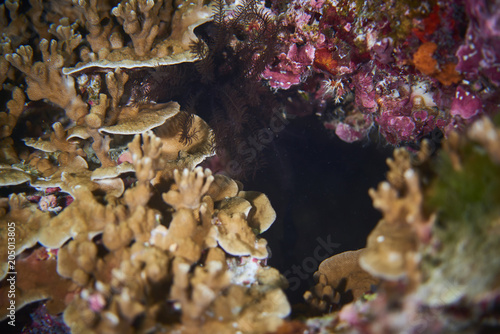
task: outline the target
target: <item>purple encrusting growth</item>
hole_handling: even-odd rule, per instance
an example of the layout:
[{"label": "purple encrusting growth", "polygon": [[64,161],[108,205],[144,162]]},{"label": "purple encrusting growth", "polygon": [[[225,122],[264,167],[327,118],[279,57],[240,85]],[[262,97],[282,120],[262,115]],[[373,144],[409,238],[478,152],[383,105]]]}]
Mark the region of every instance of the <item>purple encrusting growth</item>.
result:
[{"label": "purple encrusting growth", "polygon": [[29,325],[25,325],[21,333],[24,334],[66,334],[70,333],[70,329],[64,323],[62,318],[62,314],[55,316],[50,314],[47,310],[46,306],[42,303],[37,307],[35,311],[30,314],[32,321]]},{"label": "purple encrusting growth", "polygon": [[[375,128],[388,143],[395,145],[419,141],[437,129],[446,134],[453,129],[461,129],[485,112],[492,114],[498,111],[498,101],[493,92],[500,83],[500,6],[498,2],[478,1],[456,1],[448,3],[422,2],[418,8],[404,2],[393,6],[382,2],[364,6],[359,2],[324,2],[297,0],[289,4],[284,12],[284,33],[281,37],[282,51],[275,61],[261,75],[273,89],[299,91],[310,100],[307,111],[300,111],[300,115],[315,113],[319,115],[327,128],[333,130],[339,138],[347,142],[363,140]],[[272,9],[276,12],[283,11],[279,2],[273,2]],[[429,62],[436,62],[435,67],[423,68]],[[435,48],[424,47],[435,44]],[[289,113],[297,113],[291,108]]]},{"label": "purple encrusting growth", "polygon": [[497,86],[500,85],[500,5],[498,1],[478,0],[468,0],[466,3],[466,11],[469,19],[469,23],[465,37],[463,42],[457,51],[456,55],[458,60],[457,69],[469,80],[477,80],[480,76],[484,76]]}]

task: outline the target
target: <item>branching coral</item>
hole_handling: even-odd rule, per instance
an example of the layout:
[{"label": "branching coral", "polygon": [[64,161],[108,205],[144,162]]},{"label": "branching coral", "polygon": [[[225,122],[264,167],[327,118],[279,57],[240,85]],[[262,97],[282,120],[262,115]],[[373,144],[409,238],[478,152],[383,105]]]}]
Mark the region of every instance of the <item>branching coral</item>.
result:
[{"label": "branching coral", "polygon": [[[490,315],[498,304],[498,195],[499,131],[494,122],[480,116],[498,110],[497,25],[497,4],[466,2],[465,12],[454,2],[375,1],[375,5],[354,1],[241,1],[227,6],[228,1],[162,1],[138,0],[108,1],[82,0],[21,3],[13,0],[0,5],[0,81],[2,85],[0,123],[0,218],[1,277],[11,270],[5,260],[16,259],[18,306],[51,297],[51,312],[64,311],[64,319],[73,333],[179,332],[184,333],[265,333],[277,330],[291,310],[283,290],[287,283],[277,270],[266,265],[269,254],[267,242],[260,234],[271,227],[277,215],[266,195],[242,190],[241,183],[197,166],[217,151],[222,162],[254,167],[265,143],[255,140],[264,130],[273,140],[272,112],[282,115],[319,113],[325,125],[346,142],[361,140],[374,128],[391,144],[400,145],[433,135],[436,127],[448,137],[435,162],[429,158],[432,152],[424,141],[416,155],[402,149],[395,151],[386,180],[369,193],[383,217],[369,236],[366,249],[337,255],[321,263],[309,301],[323,311],[342,308],[339,313],[295,327],[318,330],[328,322],[353,329],[398,331],[406,320],[420,320],[431,313],[415,309],[420,304],[437,313],[427,323],[439,329],[442,310],[452,314],[459,301],[478,324]],[[8,253],[11,232],[4,227],[15,223],[15,251]],[[399,324],[394,326],[396,307],[405,308]],[[380,280],[376,294],[364,296]],[[467,138],[452,131],[466,129]],[[459,270],[465,262],[473,271]],[[360,316],[362,307],[373,308]]]},{"label": "branching coral", "polygon": [[359,264],[359,258],[365,250],[361,249],[356,251],[350,251],[339,254],[329,258],[323,261],[314,275],[317,283],[313,289],[305,293],[304,298],[313,306],[324,312],[330,312],[339,307],[359,299],[366,293],[370,292],[371,288],[378,283],[378,280],[362,269]]},{"label": "branching coral", "polygon": [[411,168],[410,156],[407,151],[399,149],[394,152],[395,160],[388,160],[388,165],[392,168],[387,177],[390,182],[381,182],[377,190],[370,189],[369,193],[373,201],[373,206],[382,212],[383,217],[368,237],[366,250],[360,257],[359,262],[362,268],[374,276],[390,280],[396,280],[406,276],[414,284],[419,278],[417,251],[419,242],[428,242],[429,230],[433,223],[435,217],[424,213],[423,202],[423,197],[420,178],[415,169]]},{"label": "branching coral", "polygon": [[174,170],[174,179],[179,189],[173,189],[163,195],[163,200],[177,210],[184,208],[195,210],[199,208],[200,204],[199,200],[208,190],[214,178],[207,169],[204,173],[201,168],[197,168],[194,173],[191,173],[185,168],[181,175],[178,170]]},{"label": "branching coral", "polygon": [[0,138],[7,137],[11,135],[17,121],[23,110],[24,105],[25,101],[25,96],[21,89],[16,87],[12,93],[12,99],[7,103],[8,113],[4,112],[0,112]]},{"label": "branching coral", "polygon": [[27,89],[27,95],[32,100],[46,99],[66,110],[68,117],[77,123],[79,120],[89,112],[87,106],[83,101],[80,96],[76,95],[73,79],[62,76],[61,71],[64,64],[64,59],[61,53],[58,42],[55,39],[50,41],[43,39],[40,43],[39,47],[43,58],[43,62],[33,62],[33,49],[29,46],[22,46],[13,54],[7,54],[5,57],[12,65],[26,75]]},{"label": "branching coral", "polygon": [[[271,226],[275,214],[265,196],[255,192],[240,192],[234,181],[222,176],[214,177],[209,170],[200,169],[173,171],[173,180],[158,179],[152,187],[157,171],[166,166],[162,151],[167,144],[150,131],[141,136],[137,135],[128,147],[133,168],[123,167],[123,171],[134,173],[137,183],[117,193],[101,186],[96,188],[92,182],[83,183],[86,174],[62,176],[65,190],[72,194],[72,202],[56,215],[39,211],[38,205],[13,195],[6,207],[3,218],[16,223],[18,240],[26,243],[25,247],[18,247],[19,253],[38,242],[46,246],[59,248],[57,259],[57,273],[80,287],[81,291],[75,295],[64,312],[64,320],[73,332],[140,332],[152,330],[180,330],[186,332],[208,331],[212,328],[229,328],[235,321],[243,330],[261,333],[276,329],[290,310],[287,299],[281,290],[285,283],[279,272],[263,264],[267,257],[266,242],[255,235]],[[101,168],[92,172],[93,183],[105,181],[107,175],[123,184],[119,169]],[[245,247],[243,254],[231,245],[221,246],[229,236],[224,230],[233,223],[231,216],[239,217],[234,242]],[[41,293],[35,300],[49,296],[60,302],[63,297],[72,293],[67,285],[59,295]],[[30,233],[21,233],[21,226],[37,227]],[[156,195],[154,189],[166,189],[162,196]],[[224,305],[228,299],[233,306],[229,311]],[[265,315],[260,314],[262,309],[269,309]],[[16,206],[16,197],[23,202]],[[229,205],[240,202],[245,205]]]},{"label": "branching coral", "polygon": [[112,10],[113,15],[115,15],[123,26],[124,30],[131,38],[135,52],[138,56],[143,56],[150,51],[152,45],[157,35],[160,28],[159,24],[160,20],[159,11],[163,4],[163,1],[132,0],[122,2]]},{"label": "branching coral", "polygon": [[[250,315],[252,307],[243,307],[246,300],[231,290],[249,288],[232,284],[233,273],[226,264],[232,257],[219,249],[214,239],[216,235],[213,219],[214,213],[213,198],[202,195],[210,188],[213,178],[209,172],[199,169],[194,171],[175,172],[175,186],[163,196],[166,202],[173,205],[174,212],[167,228],[159,223],[160,217],[154,221],[155,228],[149,232],[150,238],[149,243],[132,242],[137,239],[132,222],[141,218],[132,213],[130,218],[121,220],[119,226],[111,222],[112,230],[105,229],[103,236],[104,245],[115,252],[96,258],[88,257],[96,252],[82,251],[81,247],[92,247],[95,251],[96,245],[91,241],[75,239],[62,249],[59,259],[60,273],[64,276],[70,276],[85,288],[83,293],[75,299],[65,312],[65,320],[74,331],[81,327],[98,332],[105,330],[120,331],[131,326],[139,331],[165,326],[169,328],[181,328],[177,320],[180,315],[185,331],[189,332],[209,328],[217,323],[234,320],[225,318],[222,311],[213,308],[218,299],[233,295],[237,299],[232,302],[240,305],[242,321]],[[265,298],[268,293],[275,294],[280,282],[264,280],[259,283],[255,282],[250,291]],[[289,312],[268,314],[260,325],[273,330],[279,323],[278,319]],[[118,244],[108,237],[109,233],[127,236],[124,243]],[[126,192],[148,191],[140,184]],[[67,252],[81,260],[65,262]],[[256,265],[257,276],[267,268]],[[124,200],[129,203],[132,196],[125,193]],[[159,323],[155,322],[162,313],[164,319]],[[90,300],[102,299],[97,306]],[[132,210],[145,213],[139,206]],[[219,256],[210,256],[217,249]],[[134,231],[135,238],[130,238],[132,234],[128,230]],[[137,163],[142,160],[135,154]],[[208,251],[209,255],[205,258],[203,254]],[[234,318],[239,315],[232,313]]]}]

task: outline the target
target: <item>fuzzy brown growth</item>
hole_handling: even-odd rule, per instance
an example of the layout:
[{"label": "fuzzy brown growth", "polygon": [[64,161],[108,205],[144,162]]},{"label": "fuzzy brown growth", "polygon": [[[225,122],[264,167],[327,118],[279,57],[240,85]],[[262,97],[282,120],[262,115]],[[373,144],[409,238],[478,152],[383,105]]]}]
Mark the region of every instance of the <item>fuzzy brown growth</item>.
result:
[{"label": "fuzzy brown growth", "polygon": [[267,127],[275,102],[270,90],[262,85],[260,75],[267,65],[273,61],[278,52],[278,37],[281,23],[264,9],[257,6],[258,2],[254,0],[245,0],[231,13],[226,12],[224,0],[217,0],[215,6],[213,22],[206,26],[204,31],[200,32],[200,40],[192,45],[191,50],[201,59],[194,64],[201,86],[194,99],[193,106],[197,113],[208,120],[216,135],[216,143],[219,154],[223,153],[225,159],[236,161],[245,169],[249,166],[256,167],[256,157],[241,154],[249,137],[258,130]]}]

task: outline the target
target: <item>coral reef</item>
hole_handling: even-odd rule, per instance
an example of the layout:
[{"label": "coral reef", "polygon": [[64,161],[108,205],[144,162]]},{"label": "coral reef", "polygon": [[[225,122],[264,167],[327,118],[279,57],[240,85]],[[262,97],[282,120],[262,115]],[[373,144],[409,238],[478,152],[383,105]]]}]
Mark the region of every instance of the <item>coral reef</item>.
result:
[{"label": "coral reef", "polygon": [[[324,261],[315,275],[318,283],[306,296],[313,306],[329,314],[320,327],[334,332],[367,333],[414,331],[433,333],[453,332],[472,333],[498,328],[499,265],[496,255],[499,251],[497,244],[499,211],[499,170],[497,149],[499,129],[489,118],[483,117],[472,124],[464,136],[454,131],[445,142],[443,150],[434,158],[430,158],[427,143],[417,155],[401,149],[394,151],[394,159],[388,160],[389,170],[386,182],[382,182],[376,190],[369,190],[374,206],[382,212],[383,217],[368,237],[366,248],[353,252],[342,253]],[[354,302],[340,303],[340,311],[334,312],[339,305],[338,279],[333,277],[343,277],[355,292],[356,287],[363,287]],[[375,293],[366,284],[366,273],[380,279]],[[351,261],[342,262],[345,257],[354,258],[354,266]],[[359,268],[365,269],[365,275],[359,275]],[[310,319],[310,327],[315,319]]]},{"label": "coral reef", "polygon": [[[70,243],[60,249],[58,256],[58,274],[71,279],[82,288],[65,310],[64,319],[73,332],[114,332],[149,331],[162,328],[187,332],[212,332],[212,328],[224,327],[226,323],[245,329],[258,319],[259,332],[275,329],[289,312],[288,302],[281,289],[285,283],[276,270],[265,266],[262,262],[267,256],[265,239],[257,239],[247,222],[250,211],[261,211],[263,207],[243,206],[239,205],[228,213],[224,201],[245,201],[236,187],[230,197],[215,201],[211,193],[229,192],[227,188],[219,189],[209,171],[198,168],[193,171],[174,172],[174,183],[169,191],[163,193],[163,201],[171,207],[169,227],[160,223],[168,218],[147,205],[152,195],[150,183],[154,175],[151,169],[152,156],[156,153],[152,149],[150,154],[140,157],[139,151],[133,153],[138,179],[137,186],[128,189],[123,196],[124,203],[110,210],[111,204],[103,205],[96,203],[95,213],[99,207],[109,212],[103,219],[107,221],[101,230],[102,236],[97,243],[89,239],[88,232],[76,235]],[[238,224],[237,239],[231,244],[225,243],[225,229],[230,228],[231,224]],[[259,314],[258,310],[266,307],[267,299],[272,300],[265,315]],[[247,299],[246,295],[253,295],[255,303]],[[232,186],[227,179],[222,185]],[[244,281],[238,278],[245,274]],[[228,222],[221,218],[228,217]]]},{"label": "coral reef", "polygon": [[497,90],[498,55],[495,22],[499,10],[497,2],[454,1],[450,2],[426,1],[417,3],[410,1],[376,1],[368,4],[357,1],[294,1],[284,8],[280,1],[272,2],[272,8],[284,12],[284,34],[280,37],[282,41],[282,52],[275,62],[262,73],[274,89],[302,92],[298,96],[290,94],[296,103],[310,101],[307,111],[290,108],[290,112],[299,115],[315,113],[319,115],[327,128],[333,130],[338,137],[347,142],[364,140],[374,128],[389,143],[395,145],[417,142],[432,135],[434,129],[438,129],[445,134],[454,129],[462,128],[487,110],[489,114],[498,113],[497,98],[493,92]]},{"label": "coral reef", "polygon": [[[21,228],[31,221],[24,218],[37,219],[38,225],[30,224],[31,231],[16,230],[18,253],[38,242],[47,247],[57,248],[57,274],[54,260],[48,281],[42,276],[23,278],[27,273],[34,270],[39,271],[37,262],[17,260],[17,289],[24,288],[22,281],[32,284],[37,288],[22,296],[29,301],[48,298],[63,305],[65,322],[74,333],[148,331],[161,328],[177,329],[187,332],[212,332],[212,328],[223,328],[226,323],[248,332],[262,332],[275,330],[291,310],[282,289],[287,283],[278,271],[265,265],[268,254],[265,240],[255,235],[270,227],[276,216],[267,198],[260,193],[244,191],[233,180],[221,175],[212,176],[209,170],[195,169],[173,170],[171,186],[153,182],[157,175],[154,167],[160,163],[163,142],[151,132],[146,132],[141,136],[137,135],[129,145],[136,182],[118,194],[100,187],[101,193],[92,191],[91,185],[71,178],[66,184],[73,201],[55,217],[20,195],[10,195],[1,223],[13,222]],[[2,233],[2,243],[7,251],[7,233]],[[36,248],[30,258],[41,252],[45,248]],[[158,195],[153,189],[167,189]],[[18,308],[24,304],[18,300]]]},{"label": "coral reef", "polygon": [[[153,76],[156,70],[177,75],[200,56],[190,51],[197,39],[193,29],[212,19],[212,7],[204,2],[136,1],[111,2],[100,5],[95,1],[30,4],[30,11],[22,12],[19,1],[2,5],[2,98],[12,95],[1,115],[2,147],[0,178],[2,189],[1,229],[0,242],[3,259],[1,277],[6,283],[16,269],[16,311],[29,303],[46,300],[46,311],[55,314],[64,311],[64,323],[75,333],[178,331],[189,333],[238,331],[261,333],[276,330],[291,310],[283,289],[287,282],[277,270],[266,265],[268,254],[267,241],[258,235],[271,227],[276,215],[267,197],[261,193],[242,190],[242,185],[227,177],[196,166],[215,153],[215,134],[204,120],[162,95],[155,97],[155,90],[165,77]],[[2,284],[3,319],[9,315],[9,284]],[[241,15],[257,15],[249,20],[267,17],[256,8],[256,2],[248,2],[253,7],[240,10]],[[50,316],[33,314],[33,321],[50,321]],[[228,41],[224,39],[216,46],[226,50]],[[256,49],[238,53],[252,56]],[[215,16],[221,25],[226,16]]]},{"label": "coral reef", "polygon": [[[293,0],[284,1],[230,0],[89,0],[31,1],[9,0],[0,6],[0,316],[6,327],[25,311],[31,320],[19,326],[27,333],[41,332],[51,325],[53,332],[92,333],[474,333],[500,329],[500,246],[500,125],[498,117],[500,75],[499,2],[482,0],[427,1]],[[259,191],[246,191],[239,180],[257,171],[262,162],[260,154],[289,123],[299,124],[307,115],[345,142],[367,141],[377,137],[394,149],[385,181],[367,192],[382,216],[369,235],[364,248],[314,257],[315,285],[303,295],[307,304],[291,306],[286,294],[287,279],[267,263],[272,251],[263,235],[278,218],[269,198]]]}]

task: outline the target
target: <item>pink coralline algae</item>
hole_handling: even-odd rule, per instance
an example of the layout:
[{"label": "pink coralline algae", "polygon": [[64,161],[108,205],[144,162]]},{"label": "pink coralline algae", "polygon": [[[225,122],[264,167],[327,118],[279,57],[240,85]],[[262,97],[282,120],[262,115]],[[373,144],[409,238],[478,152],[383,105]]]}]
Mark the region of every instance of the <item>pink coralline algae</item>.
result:
[{"label": "pink coralline algae", "polygon": [[[425,2],[419,7],[408,6],[405,2],[392,7],[382,2],[360,7],[344,2],[326,2],[297,0],[292,2],[284,13],[282,43],[285,50],[263,74],[270,87],[283,90],[296,88],[314,109],[303,114],[315,113],[320,116],[326,128],[334,131],[338,137],[347,142],[363,140],[372,129],[376,129],[389,144],[397,145],[419,141],[437,128],[446,134],[453,129],[460,129],[487,110],[490,115],[498,111],[494,90],[500,83],[500,3],[485,1],[465,1],[465,12],[461,3],[445,3]],[[273,2],[272,10],[280,12],[280,4]]]},{"label": "pink coralline algae", "polygon": [[269,80],[269,85],[273,88],[289,89],[292,85],[296,85],[300,83],[308,66],[313,64],[315,50],[310,43],[300,47],[295,44],[292,44],[289,49],[287,54],[281,53],[278,57],[279,61],[276,65],[266,69],[262,74],[262,78]]},{"label": "pink coralline algae", "polygon": [[458,115],[464,119],[469,119],[483,111],[482,110],[482,102],[480,98],[474,93],[461,86],[457,87],[457,88],[455,97],[451,105],[450,110],[451,115]]},{"label": "pink coralline algae", "polygon": [[366,136],[369,130],[372,123],[368,119],[366,116],[361,123],[355,122],[358,124],[348,124],[353,122],[347,119],[335,126],[335,134],[341,139],[346,142],[351,143],[356,141],[361,140]]},{"label": "pink coralline algae", "polygon": [[477,80],[479,75],[483,75],[489,79],[496,85],[500,85],[500,16],[500,4],[498,1],[478,0],[470,0],[466,2],[466,10],[469,17],[469,24],[463,44],[459,48],[456,54],[458,59],[457,70],[463,73],[468,80]]}]

